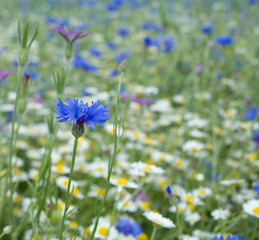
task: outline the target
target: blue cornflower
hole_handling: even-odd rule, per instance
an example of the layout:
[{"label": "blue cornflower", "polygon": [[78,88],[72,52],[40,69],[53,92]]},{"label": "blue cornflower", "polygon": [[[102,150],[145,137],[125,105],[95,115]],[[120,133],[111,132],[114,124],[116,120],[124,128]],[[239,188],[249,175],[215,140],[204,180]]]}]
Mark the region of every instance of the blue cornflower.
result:
[{"label": "blue cornflower", "polygon": [[219,36],[215,38],[215,42],[220,45],[223,46],[229,46],[233,44],[233,37],[229,36]]},{"label": "blue cornflower", "polygon": [[158,48],[156,49],[160,49],[160,45],[158,40],[154,39],[152,39],[152,38],[147,36],[147,37],[144,38],[144,46],[147,47],[154,46]]},{"label": "blue cornflower", "polygon": [[258,3],[258,0],[247,0],[248,3],[252,5]]},{"label": "blue cornflower", "polygon": [[253,187],[253,191],[255,191],[259,197],[259,182],[257,182],[257,184]]},{"label": "blue cornflower", "polygon": [[56,24],[58,21],[57,17],[48,17],[47,19],[46,17],[45,24],[47,25]]},{"label": "blue cornflower", "polygon": [[200,28],[201,33],[205,34],[209,34],[213,32],[213,27],[211,26],[204,26]]},{"label": "blue cornflower", "polygon": [[87,113],[85,114],[84,121],[85,125],[88,126],[88,125],[94,130],[96,130],[95,126],[97,124],[102,127],[104,127],[103,124],[104,123],[111,117],[109,114],[109,110],[107,106],[103,106],[98,100],[96,103],[92,102],[92,106],[89,107]]},{"label": "blue cornflower", "polygon": [[245,118],[247,121],[251,121],[255,119],[258,113],[258,108],[254,107],[251,107],[245,114]]},{"label": "blue cornflower", "polygon": [[108,41],[107,40],[106,45],[109,49],[113,49],[112,50],[117,48],[117,45],[114,43],[110,41]]},{"label": "blue cornflower", "polygon": [[115,69],[111,71],[109,75],[111,77],[115,77],[119,75],[119,71],[116,69]]},{"label": "blue cornflower", "polygon": [[125,218],[120,218],[117,223],[116,225],[116,229],[120,232],[122,232],[125,236],[132,235],[134,237],[136,237],[142,233],[142,229],[140,225],[136,222],[129,220],[131,219]]},{"label": "blue cornflower", "polygon": [[228,235],[225,239],[223,236],[218,237],[214,237],[210,239],[212,240],[246,240],[247,238],[246,237],[242,238],[240,238],[235,234],[232,236]]},{"label": "blue cornflower", "polygon": [[172,187],[168,186],[166,188],[167,194],[168,192],[169,197],[173,197],[173,193],[171,188]]},{"label": "blue cornflower", "polygon": [[126,28],[119,28],[118,31],[117,31],[120,36],[126,36],[130,34],[130,29],[125,27]]},{"label": "blue cornflower", "polygon": [[87,61],[81,56],[77,54],[75,54],[74,57],[73,62],[73,66],[77,68],[80,68],[88,72],[94,73],[94,71],[95,73],[98,69],[99,68],[91,64]]},{"label": "blue cornflower", "polygon": [[99,58],[102,57],[102,51],[97,48],[97,47],[92,46],[88,48],[88,51],[90,54]]},{"label": "blue cornflower", "polygon": [[75,127],[77,125],[81,125],[85,124],[87,127],[88,125],[94,130],[96,130],[96,124],[104,128],[103,123],[104,123],[111,117],[109,114],[109,110],[107,106],[104,106],[97,101],[96,103],[92,102],[92,106],[88,107],[88,103],[84,104],[82,100],[76,99],[73,100],[69,98],[67,100],[67,105],[63,103],[60,99],[56,103],[58,104],[53,106],[57,109],[53,112],[57,114],[57,119],[59,119],[59,122],[64,122],[68,123],[73,122]]},{"label": "blue cornflower", "polygon": [[161,39],[161,41],[163,45],[163,51],[166,53],[170,53],[173,49],[175,45],[175,43],[173,39],[169,36],[162,36]]}]

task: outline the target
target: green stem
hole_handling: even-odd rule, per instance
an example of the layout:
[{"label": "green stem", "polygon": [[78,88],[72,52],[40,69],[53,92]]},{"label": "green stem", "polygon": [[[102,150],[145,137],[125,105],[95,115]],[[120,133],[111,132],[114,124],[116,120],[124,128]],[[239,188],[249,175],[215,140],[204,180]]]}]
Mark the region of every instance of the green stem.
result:
[{"label": "green stem", "polygon": [[116,109],[114,121],[114,137],[115,135],[114,143],[114,147],[113,154],[112,158],[109,159],[108,169],[108,173],[106,185],[105,192],[102,202],[97,214],[97,218],[96,218],[94,227],[90,237],[90,240],[93,240],[96,232],[99,220],[100,217],[105,203],[106,202],[107,194],[109,189],[110,183],[110,178],[112,173],[113,167],[115,163],[117,150],[117,146],[118,142],[117,137],[118,120],[119,106],[119,100],[121,84],[124,74],[125,73],[121,72],[119,84],[118,85],[117,94]]},{"label": "green stem", "polygon": [[61,227],[60,232],[60,240],[64,239],[63,238],[62,235],[64,228],[64,224],[67,214],[67,210],[69,209],[70,203],[70,198],[72,195],[72,193],[70,193],[70,188],[72,177],[74,167],[76,152],[78,142],[78,138],[75,138],[74,141],[73,152],[72,159],[72,163],[70,171],[68,186],[66,196],[66,200],[65,207],[63,215]]},{"label": "green stem", "polygon": [[18,67],[17,79],[16,86],[16,97],[15,101],[13,114],[12,121],[11,136],[9,144],[8,166],[8,173],[9,185],[10,195],[8,203],[9,205],[9,209],[11,221],[13,228],[15,227],[14,224],[13,205],[13,197],[12,178],[12,158],[14,153],[15,137],[15,133],[16,133],[14,128],[18,102],[20,89],[21,89],[21,84],[22,72],[23,68],[20,64]]},{"label": "green stem", "polygon": [[157,233],[157,228],[154,226],[153,225],[153,229],[150,240],[154,240],[155,239],[156,231]]}]

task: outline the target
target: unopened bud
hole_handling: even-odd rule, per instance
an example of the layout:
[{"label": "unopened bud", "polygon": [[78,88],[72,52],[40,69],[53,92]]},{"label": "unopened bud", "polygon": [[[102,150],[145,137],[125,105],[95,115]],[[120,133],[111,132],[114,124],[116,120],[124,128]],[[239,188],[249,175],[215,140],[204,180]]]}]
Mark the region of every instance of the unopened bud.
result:
[{"label": "unopened bud", "polygon": [[126,72],[128,67],[128,62],[125,60],[124,60],[120,63],[119,67],[119,71],[122,72]]},{"label": "unopened bud", "polygon": [[12,225],[7,225],[9,226],[4,227],[3,232],[5,234],[10,234],[12,231]]},{"label": "unopened bud", "polygon": [[20,98],[18,101],[18,106],[17,106],[19,113],[21,113],[25,112],[27,103],[25,98]]},{"label": "unopened bud", "polygon": [[28,60],[28,50],[24,48],[23,48],[20,53],[19,56],[18,60],[20,65],[23,66],[25,66]]},{"label": "unopened bud", "polygon": [[26,97],[27,93],[28,86],[29,82],[30,76],[29,74],[24,74],[22,79],[21,86],[21,95],[24,99]]},{"label": "unopened bud", "polygon": [[84,121],[77,121],[76,126],[74,123],[72,128],[71,131],[74,137],[78,139],[79,138],[84,135]]}]

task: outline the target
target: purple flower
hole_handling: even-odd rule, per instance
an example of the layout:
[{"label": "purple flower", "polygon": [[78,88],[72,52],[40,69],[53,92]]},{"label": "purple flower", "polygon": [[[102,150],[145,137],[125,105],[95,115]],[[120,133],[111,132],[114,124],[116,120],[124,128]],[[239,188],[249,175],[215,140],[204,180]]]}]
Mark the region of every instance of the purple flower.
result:
[{"label": "purple flower", "polygon": [[66,41],[73,43],[76,39],[79,39],[84,37],[92,33],[93,32],[83,32],[79,31],[75,32],[67,32],[64,28],[60,27],[55,27],[57,28],[53,28],[52,31],[57,32],[66,39]]},{"label": "purple flower", "polygon": [[13,74],[17,73],[15,72],[17,71],[0,71],[0,82],[5,78],[10,75]]},{"label": "purple flower", "polygon": [[148,195],[143,192],[143,190],[141,190],[131,199],[134,201],[138,201],[139,200],[143,202],[146,201],[146,200],[148,196]]},{"label": "purple flower", "polygon": [[203,66],[201,64],[197,64],[195,67],[194,71],[197,75],[198,74],[203,72]]},{"label": "purple flower", "polygon": [[252,138],[256,145],[259,146],[259,130],[255,130],[252,135]]},{"label": "purple flower", "polygon": [[140,104],[141,105],[148,105],[153,103],[153,99],[149,98],[141,98],[133,97],[132,100],[136,103]]},{"label": "purple flower", "polygon": [[88,125],[94,130],[96,130],[96,124],[104,128],[103,123],[104,123],[111,117],[109,114],[109,110],[107,106],[104,106],[97,101],[96,103],[92,102],[92,106],[88,107],[88,103],[84,104],[82,100],[75,99],[73,100],[68,98],[67,101],[67,105],[63,103],[60,99],[56,103],[58,104],[53,106],[57,109],[53,112],[57,114],[57,119],[59,119],[59,122],[64,122],[68,123],[73,122],[74,126],[79,125],[85,124],[87,127]]}]

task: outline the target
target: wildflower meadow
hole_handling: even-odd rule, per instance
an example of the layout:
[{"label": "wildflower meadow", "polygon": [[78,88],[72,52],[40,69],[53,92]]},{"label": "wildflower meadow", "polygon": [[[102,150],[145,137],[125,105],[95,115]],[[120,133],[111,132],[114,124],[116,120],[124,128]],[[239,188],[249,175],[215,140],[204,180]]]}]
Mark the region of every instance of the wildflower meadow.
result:
[{"label": "wildflower meadow", "polygon": [[14,240],[259,240],[259,0],[41,0],[0,0],[0,218],[0,239]]}]

